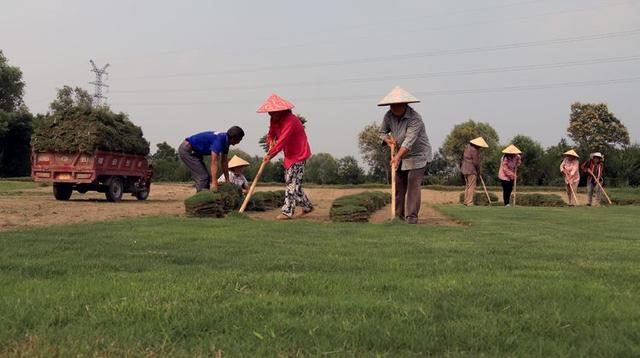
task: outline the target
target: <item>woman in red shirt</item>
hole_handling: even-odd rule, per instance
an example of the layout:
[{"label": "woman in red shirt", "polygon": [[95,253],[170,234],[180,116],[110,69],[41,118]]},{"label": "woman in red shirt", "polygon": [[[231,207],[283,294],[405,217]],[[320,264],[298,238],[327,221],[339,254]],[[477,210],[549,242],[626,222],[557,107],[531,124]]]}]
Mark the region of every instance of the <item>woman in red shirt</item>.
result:
[{"label": "woman in red shirt", "polygon": [[267,142],[270,148],[264,159],[265,163],[269,161],[281,151],[284,152],[285,181],[286,185],[285,202],[282,208],[282,213],[275,218],[279,220],[287,220],[293,217],[296,206],[301,206],[303,210],[301,217],[313,211],[314,207],[302,189],[302,183],[305,162],[312,155],[304,127],[299,119],[291,111],[294,105],[273,93],[257,111],[257,113],[268,113],[270,117],[270,125],[267,137]]}]

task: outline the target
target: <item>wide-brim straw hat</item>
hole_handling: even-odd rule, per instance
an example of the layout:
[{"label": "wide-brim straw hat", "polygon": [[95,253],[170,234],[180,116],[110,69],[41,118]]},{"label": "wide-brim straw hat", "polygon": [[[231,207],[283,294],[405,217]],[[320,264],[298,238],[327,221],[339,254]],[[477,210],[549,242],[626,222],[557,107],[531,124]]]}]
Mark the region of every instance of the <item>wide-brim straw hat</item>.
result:
[{"label": "wide-brim straw hat", "polygon": [[591,153],[590,157],[593,159],[593,158],[597,157],[603,159],[604,159],[604,156],[599,152],[594,152],[596,153]]},{"label": "wide-brim straw hat", "polygon": [[248,166],[251,164],[237,155],[234,155],[228,163],[228,168],[232,168]]},{"label": "wide-brim straw hat", "polygon": [[395,104],[399,104],[418,103],[421,101],[415,97],[405,90],[397,86],[389,93],[379,101],[378,106],[383,106]]},{"label": "wide-brim straw hat", "polygon": [[482,148],[488,148],[489,146],[483,137],[478,137],[473,139],[469,142],[472,144]]},{"label": "wide-brim straw hat", "polygon": [[276,112],[280,111],[289,110],[295,107],[293,104],[275,94],[273,94],[257,109],[257,113],[261,113]]},{"label": "wide-brim straw hat", "polygon": [[522,152],[514,145],[512,144],[508,146],[501,152],[504,154],[522,154]]},{"label": "wide-brim straw hat", "polygon": [[572,149],[562,154],[565,156],[572,156],[576,158],[580,158],[580,156],[575,152],[576,151]]}]

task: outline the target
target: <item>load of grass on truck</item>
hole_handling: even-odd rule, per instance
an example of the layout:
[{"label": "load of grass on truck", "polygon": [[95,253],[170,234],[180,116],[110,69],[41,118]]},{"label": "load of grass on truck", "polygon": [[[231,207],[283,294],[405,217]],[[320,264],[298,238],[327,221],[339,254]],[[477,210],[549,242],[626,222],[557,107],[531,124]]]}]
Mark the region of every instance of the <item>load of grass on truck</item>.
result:
[{"label": "load of grass on truck", "polygon": [[68,200],[74,190],[83,193],[90,191],[104,192],[108,201],[120,201],[123,193],[130,193],[140,200],[145,200],[149,195],[151,175],[151,168],[147,159],[149,152],[149,143],[143,136],[141,128],[133,124],[124,113],[115,113],[107,106],[97,106],[93,104],[91,95],[81,88],[65,87],[59,90],[56,100],[50,105],[50,112],[44,116],[34,132],[31,142],[32,150],[32,175],[36,181],[53,183],[54,196],[59,200]]}]

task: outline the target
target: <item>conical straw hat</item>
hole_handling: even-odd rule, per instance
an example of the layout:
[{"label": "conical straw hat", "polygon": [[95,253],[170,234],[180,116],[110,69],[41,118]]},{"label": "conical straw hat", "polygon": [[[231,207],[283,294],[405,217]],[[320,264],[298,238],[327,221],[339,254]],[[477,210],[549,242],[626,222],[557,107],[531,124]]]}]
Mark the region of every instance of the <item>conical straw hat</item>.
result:
[{"label": "conical straw hat", "polygon": [[415,97],[405,90],[397,86],[393,90],[382,99],[378,104],[378,106],[382,106],[394,104],[407,103],[417,103],[421,101]]},{"label": "conical straw hat", "polygon": [[248,166],[251,164],[237,155],[234,155],[228,163],[228,168],[232,168],[244,166]]},{"label": "conical straw hat", "polygon": [[488,148],[489,146],[483,137],[478,137],[471,140],[470,143],[482,148]]},{"label": "conical straw hat", "polygon": [[563,155],[568,156],[572,156],[578,158],[579,158],[579,155],[575,152],[576,151],[572,149],[564,153],[563,154]]},{"label": "conical straw hat", "polygon": [[511,144],[502,151],[502,153],[507,154],[522,154],[522,153],[515,145]]},{"label": "conical straw hat", "polygon": [[257,109],[257,113],[262,113],[275,112],[287,110],[294,108],[293,104],[289,102],[275,94],[273,94]]}]

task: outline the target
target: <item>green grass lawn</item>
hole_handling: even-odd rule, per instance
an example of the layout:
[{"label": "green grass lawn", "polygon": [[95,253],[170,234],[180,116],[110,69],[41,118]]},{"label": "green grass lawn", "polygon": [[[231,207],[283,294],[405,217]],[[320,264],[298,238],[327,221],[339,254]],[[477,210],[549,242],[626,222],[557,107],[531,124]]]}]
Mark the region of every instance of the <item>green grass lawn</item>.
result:
[{"label": "green grass lawn", "polygon": [[481,356],[640,356],[640,207],[576,208],[467,208],[450,206],[441,210],[471,225],[466,227],[409,226],[397,223],[380,225],[253,221],[239,218],[216,220],[163,217],[0,233],[0,355],[142,355],[187,356],[210,355],[220,349],[228,356],[376,356]]},{"label": "green grass lawn", "polygon": [[41,183],[22,181],[10,181],[0,180],[0,192],[12,191],[17,190],[32,189],[43,186]]}]

